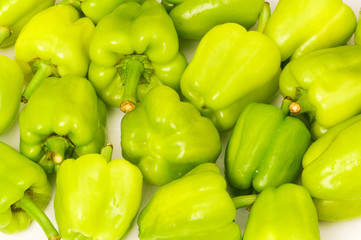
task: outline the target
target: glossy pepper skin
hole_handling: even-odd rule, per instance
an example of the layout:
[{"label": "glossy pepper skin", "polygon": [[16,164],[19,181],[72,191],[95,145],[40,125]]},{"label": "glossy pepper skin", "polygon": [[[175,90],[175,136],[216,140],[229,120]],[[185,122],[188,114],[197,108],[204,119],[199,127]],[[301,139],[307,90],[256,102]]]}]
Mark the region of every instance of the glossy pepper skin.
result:
[{"label": "glossy pepper skin", "polygon": [[0,3],[0,48],[8,47],[14,44],[20,32],[23,27],[33,16],[47,8],[55,4],[55,0],[2,0]]},{"label": "glossy pepper skin", "polygon": [[30,75],[34,74],[23,95],[24,101],[28,100],[35,89],[46,77],[53,76],[57,76],[76,75],[81,77],[85,77],[88,71],[90,59],[88,55],[90,39],[93,33],[94,25],[90,19],[81,16],[76,9],[69,5],[56,5],[45,10],[33,17],[26,25],[21,32],[15,46],[15,56],[20,65],[26,73]]},{"label": "glossy pepper skin", "polygon": [[2,142],[0,142],[0,223],[0,231],[9,234],[11,234],[22,231],[28,228],[32,220],[35,219],[41,226],[45,232],[48,238],[53,240],[60,239],[56,230],[51,223],[42,210],[48,205],[51,195],[51,188],[46,175],[42,168],[19,153],[12,147]]},{"label": "glossy pepper skin", "polygon": [[249,103],[242,112],[234,129],[229,139],[225,159],[226,175],[231,185],[236,188],[241,189],[247,189],[251,187],[257,192],[261,192],[268,187],[277,187],[285,183],[294,181],[301,169],[303,156],[311,142],[311,136],[308,130],[302,121],[294,117],[287,116],[288,112],[281,109],[275,106],[259,103]]},{"label": "glossy pepper skin", "polygon": [[260,33],[255,31],[248,32],[245,28],[240,25],[233,23],[227,23],[215,27],[206,34],[199,43],[194,56],[181,78],[181,89],[184,96],[205,116],[212,120],[218,130],[223,131],[232,128],[235,124],[241,112],[246,105],[251,102],[267,102],[273,97],[278,89],[278,78],[280,70],[280,53],[277,47],[267,37]]},{"label": "glossy pepper skin", "polygon": [[317,213],[311,197],[307,190],[301,186],[293,184],[285,184],[277,188],[272,187],[268,188],[258,195],[251,209],[246,226],[243,238],[245,240],[271,240],[275,239],[280,240],[287,240],[291,239],[304,240],[321,240],[318,225]]},{"label": "glossy pepper skin", "polygon": [[356,116],[333,127],[311,145],[304,157],[303,162],[302,184],[307,188],[314,200],[318,213],[319,219],[325,221],[339,221],[346,220],[361,216],[361,194],[359,190],[361,188],[361,184],[358,180],[361,173],[361,148],[359,142],[359,137],[361,133],[361,115]]},{"label": "glossy pepper skin", "polygon": [[183,1],[175,0],[162,0],[162,3],[166,8],[173,21],[178,33],[180,37],[187,39],[201,39],[209,30],[217,25],[229,22],[237,23],[248,29],[255,24],[264,3],[264,0],[232,0],[228,1],[220,0],[181,0]]},{"label": "glossy pepper skin", "polygon": [[105,142],[106,108],[103,102],[98,98],[94,89],[89,81],[84,78],[73,76],[68,76],[61,78],[49,77],[38,87],[21,113],[19,122],[20,128],[20,152],[30,159],[38,163],[44,168],[47,173],[51,173],[58,168],[64,159],[80,156],[89,153],[99,153]]},{"label": "glossy pepper skin", "polygon": [[289,59],[295,59],[307,53],[315,50],[344,45],[349,40],[356,28],[356,18],[355,14],[351,8],[340,0],[304,0],[300,1],[296,0],[279,0],[265,28],[265,35],[275,42],[281,51],[282,61]]},{"label": "glossy pepper skin", "polygon": [[0,60],[0,121],[0,136],[9,129],[17,116],[20,104],[21,97],[24,81],[24,76],[22,71],[18,65],[15,61],[5,56],[0,55]]},{"label": "glossy pepper skin", "polygon": [[231,199],[226,190],[226,183],[217,166],[212,163],[205,163],[196,167],[181,178],[159,188],[145,208],[142,211],[138,219],[139,233],[140,240],[172,239],[185,240],[197,240],[206,239],[219,240],[223,239],[232,240],[238,240],[242,239],[240,227],[233,221],[236,215],[236,209]]},{"label": "glossy pepper skin", "polygon": [[361,54],[361,46],[342,46],[334,48],[320,50],[307,54],[300,58],[290,62],[284,69],[280,77],[280,90],[283,96],[287,96],[300,105],[300,109],[293,114],[306,114],[312,123],[311,127],[311,131],[313,138],[318,138],[323,134],[331,127],[361,112],[361,60],[359,57]]},{"label": "glossy pepper skin", "polygon": [[[133,110],[137,101],[141,101],[149,90],[155,86],[162,85],[167,85],[179,91],[179,80],[187,64],[185,57],[179,51],[178,37],[172,21],[162,5],[154,0],[147,0],[143,5],[133,2],[127,2],[119,6],[110,14],[101,20],[97,26],[90,47],[90,56],[92,60],[89,71],[89,78],[101,98],[108,104],[115,107],[120,107],[125,112]],[[115,25],[119,27],[114,28]]]},{"label": "glossy pepper skin", "polygon": [[162,185],[167,183],[182,176],[196,166],[202,163],[209,162],[215,162],[221,151],[221,144],[219,135],[215,127],[209,119],[202,117],[196,109],[189,103],[181,102],[177,93],[169,87],[164,86],[160,86],[151,90],[146,96],[143,102],[139,104],[135,110],[127,114],[122,118],[121,125],[121,144],[123,157],[135,164],[140,168],[146,181],[156,185]]},{"label": "glossy pepper skin", "polygon": [[54,203],[55,215],[59,228],[62,239],[96,239],[117,240],[122,238],[132,226],[140,205],[142,193],[142,175],[138,168],[125,160],[119,159],[115,159],[111,161],[111,153],[107,153],[109,145],[102,150],[102,155],[98,154],[90,154],[84,155],[76,159],[69,159],[60,166],[56,181],[57,186]]}]

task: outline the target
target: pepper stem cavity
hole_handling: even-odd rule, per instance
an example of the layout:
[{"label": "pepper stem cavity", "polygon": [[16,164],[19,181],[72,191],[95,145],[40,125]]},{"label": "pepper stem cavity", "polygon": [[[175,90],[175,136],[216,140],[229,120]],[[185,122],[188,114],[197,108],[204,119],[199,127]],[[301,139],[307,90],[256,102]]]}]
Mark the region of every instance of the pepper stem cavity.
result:
[{"label": "pepper stem cavity", "polygon": [[44,212],[35,204],[27,194],[24,194],[24,197],[14,204],[15,208],[19,208],[23,210],[35,220],[41,227],[49,240],[57,240],[61,239],[58,232]]},{"label": "pepper stem cavity", "polygon": [[6,26],[0,26],[0,45],[1,45],[11,36],[12,32],[10,28]]},{"label": "pepper stem cavity", "polygon": [[236,209],[247,207],[253,204],[255,201],[257,197],[257,194],[249,194],[251,195],[240,196],[232,198],[232,200]]},{"label": "pepper stem cavity", "polygon": [[258,23],[256,31],[262,33],[263,33],[269,19],[271,15],[271,13],[270,4],[267,2],[265,2],[263,7],[258,17]]},{"label": "pepper stem cavity", "polygon": [[103,147],[101,151],[101,155],[105,158],[108,163],[111,161],[112,157],[113,149],[113,145],[110,143],[109,143],[104,147]]},{"label": "pepper stem cavity", "polygon": [[74,150],[74,146],[69,140],[64,137],[55,135],[48,137],[42,146],[42,148],[44,152],[44,159],[42,164],[46,166],[50,164],[50,166],[56,165],[60,165],[63,161],[71,156]]},{"label": "pepper stem cavity", "polygon": [[27,103],[30,97],[36,89],[43,81],[43,80],[52,75],[55,73],[54,68],[51,64],[41,59],[37,59],[30,64],[32,68],[35,73],[32,79],[24,91],[22,95],[22,102]]}]

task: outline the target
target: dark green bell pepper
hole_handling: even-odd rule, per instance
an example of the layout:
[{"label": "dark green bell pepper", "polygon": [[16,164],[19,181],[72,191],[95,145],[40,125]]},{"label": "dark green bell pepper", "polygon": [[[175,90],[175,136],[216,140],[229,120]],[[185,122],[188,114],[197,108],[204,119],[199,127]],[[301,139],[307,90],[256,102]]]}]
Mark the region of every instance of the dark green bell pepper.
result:
[{"label": "dark green bell pepper", "polygon": [[201,39],[209,30],[217,25],[229,22],[238,23],[248,29],[256,23],[258,16],[262,9],[265,0],[228,0],[230,1],[219,0],[162,0],[162,3],[166,8],[173,21],[179,36],[186,39]]},{"label": "dark green bell pepper", "polygon": [[15,149],[0,141],[0,227],[0,231],[5,233],[10,234],[22,231],[28,228],[34,218],[41,226],[49,240],[59,240],[60,238],[58,233],[48,218],[42,210],[48,205],[51,195],[51,188],[46,175],[41,167],[20,154]]},{"label": "dark green bell pepper", "polygon": [[115,159],[111,161],[112,150],[112,146],[107,146],[102,149],[102,154],[90,154],[84,155],[76,159],[69,159],[62,164],[59,169],[56,180],[57,186],[54,203],[55,215],[59,228],[60,233],[62,238],[71,240],[76,239],[91,239],[118,240],[122,238],[132,226],[134,219],[137,214],[141,202],[142,190],[142,175],[138,168],[125,160],[119,159]]},{"label": "dark green bell pepper", "polygon": [[148,0],[142,5],[135,2],[127,2],[122,4],[118,7],[110,14],[103,18],[96,27],[90,46],[90,50],[91,64],[89,70],[89,79],[93,84],[100,97],[108,104],[115,107],[121,107],[122,111],[127,112],[133,110],[137,102],[142,100],[144,96],[151,88],[161,85],[167,85],[179,91],[179,80],[187,64],[187,60],[179,50],[179,40],[171,18],[169,16],[162,5],[154,0]]},{"label": "dark green bell pepper", "polygon": [[24,76],[22,71],[16,62],[9,58],[5,56],[0,55],[0,117],[0,136],[9,129],[13,123],[17,116],[20,104],[21,96],[23,88],[24,80]]},{"label": "dark green bell pepper", "polygon": [[320,50],[307,54],[300,58],[290,62],[283,70],[280,77],[280,90],[283,96],[289,97],[294,101],[299,104],[299,108],[291,109],[294,115],[298,115],[302,114],[307,115],[312,124],[311,131],[313,138],[317,138],[327,131],[327,129],[357,114],[361,111],[361,46],[342,46],[334,48]]},{"label": "dark green bell pepper", "polygon": [[325,221],[339,221],[351,219],[361,216],[361,181],[359,181],[361,173],[361,147],[360,143],[361,125],[361,115],[358,115],[331,128],[311,145],[304,156],[303,163],[302,184],[307,188],[314,200],[318,213],[319,219]]},{"label": "dark green bell pepper", "polygon": [[48,174],[57,169],[64,159],[80,156],[89,153],[99,153],[105,143],[106,107],[102,101],[98,98],[94,89],[89,81],[84,78],[73,76],[68,76],[61,78],[49,77],[38,87],[21,113],[19,121],[20,129],[20,152],[30,159],[39,163]]},{"label": "dark green bell pepper", "polygon": [[162,185],[167,183],[182,176],[196,166],[202,163],[209,162],[215,162],[221,151],[221,144],[219,134],[210,120],[202,116],[192,104],[180,101],[178,94],[172,89],[166,86],[160,86],[151,90],[145,97],[144,102],[141,102],[134,111],[128,113],[122,118],[121,125],[121,144],[123,157],[138,166],[142,172],[146,181],[156,185]]},{"label": "dark green bell pepper", "polygon": [[33,16],[47,8],[55,4],[55,0],[2,0],[0,3],[0,48],[10,47],[16,40],[20,32],[24,26]]},{"label": "dark green bell pepper", "polygon": [[259,103],[251,103],[245,107],[241,114],[235,127],[230,137],[226,151],[225,160],[226,175],[230,184],[234,187],[240,189],[254,188],[258,193],[269,187],[277,187],[285,183],[294,181],[301,170],[303,156],[311,142],[311,136],[308,130],[302,121],[294,117],[287,116],[289,100],[285,100],[283,107],[287,109],[281,109],[275,106]]}]

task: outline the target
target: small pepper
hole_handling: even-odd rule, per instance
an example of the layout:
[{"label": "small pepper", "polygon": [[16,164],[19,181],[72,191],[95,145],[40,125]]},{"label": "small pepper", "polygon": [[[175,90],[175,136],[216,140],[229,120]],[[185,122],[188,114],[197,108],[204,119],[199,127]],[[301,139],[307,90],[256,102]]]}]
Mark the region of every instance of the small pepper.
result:
[{"label": "small pepper", "polygon": [[63,239],[97,239],[116,240],[121,239],[132,225],[141,203],[142,189],[142,175],[138,168],[125,160],[117,159],[110,161],[112,156],[112,146],[107,146],[102,149],[102,154],[90,154],[84,155],[76,159],[69,159],[60,166],[56,181],[57,186],[54,203],[55,215],[59,228],[60,233]]},{"label": "small pepper", "polygon": [[89,81],[84,78],[73,76],[68,76],[61,78],[49,77],[38,87],[21,113],[19,121],[20,129],[20,152],[30,159],[38,163],[44,168],[47,173],[51,173],[58,168],[61,163],[67,158],[80,156],[89,153],[99,153],[105,142],[106,108],[103,102],[98,98],[94,89]]},{"label": "small pepper", "polygon": [[48,218],[42,210],[48,205],[51,195],[51,188],[46,175],[41,167],[20,154],[15,149],[0,141],[0,227],[0,231],[5,233],[10,234],[22,231],[28,228],[34,218],[41,226],[49,240],[59,240],[60,238],[58,233]]},{"label": "small pepper", "polygon": [[361,124],[361,115],[358,115],[331,128],[311,145],[304,156],[303,163],[302,184],[307,188],[314,200],[318,213],[319,219],[323,221],[341,221],[350,219],[361,216],[361,181],[359,181],[361,173],[361,148],[360,144]]},{"label": "small pepper", "polygon": [[16,62],[9,58],[5,56],[0,55],[0,117],[0,136],[9,129],[15,120],[17,116],[20,104],[21,97],[24,81],[24,76],[21,69]]},{"label": "small pepper", "polygon": [[127,114],[122,118],[121,125],[121,144],[123,157],[128,160],[137,165],[143,173],[145,180],[152,184],[158,185],[162,185],[167,183],[182,176],[196,166],[202,163],[209,162],[215,162],[221,151],[221,144],[219,134],[210,120],[201,116],[197,110],[192,104],[185,102],[181,102],[177,92],[166,86],[160,86],[151,90],[145,97],[144,101],[139,104],[135,110]]},{"label": "small pepper", "polygon": [[135,104],[143,99],[145,94],[153,87],[161,85],[167,85],[179,91],[179,80],[187,64],[187,61],[183,54],[179,52],[179,40],[171,18],[169,16],[162,5],[154,0],[148,0],[142,5],[135,2],[127,2],[122,4],[118,7],[110,14],[103,18],[96,27],[90,46],[90,56],[92,61],[89,70],[89,80],[92,82],[100,97],[108,104],[115,107],[120,107],[123,112],[127,112],[131,111],[135,108]]}]

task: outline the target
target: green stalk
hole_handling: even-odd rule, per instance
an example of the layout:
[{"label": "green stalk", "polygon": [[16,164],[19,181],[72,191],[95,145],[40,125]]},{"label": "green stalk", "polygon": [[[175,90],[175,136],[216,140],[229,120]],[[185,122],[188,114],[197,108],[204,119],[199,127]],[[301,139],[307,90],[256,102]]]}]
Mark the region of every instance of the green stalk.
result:
[{"label": "green stalk", "polygon": [[74,145],[67,139],[61,136],[54,135],[47,138],[42,147],[45,154],[44,154],[47,158],[47,166],[50,161],[50,165],[60,165],[65,159],[70,158],[72,154],[74,149]]},{"label": "green stalk", "polygon": [[44,212],[31,200],[27,194],[25,194],[24,197],[19,200],[15,205],[16,208],[20,208],[22,209],[36,221],[37,221],[45,233],[46,235],[49,240],[57,240],[61,239],[58,232]]},{"label": "green stalk", "polygon": [[232,198],[232,200],[236,209],[243,208],[249,206],[253,204],[257,197],[257,194],[252,194],[250,195],[240,196]]},{"label": "green stalk", "polygon": [[0,46],[11,36],[12,32],[10,28],[6,26],[0,26]]},{"label": "green stalk", "polygon": [[258,17],[258,25],[256,31],[262,33],[263,33],[269,19],[271,15],[271,13],[270,4],[267,2],[265,2],[263,7]]},{"label": "green stalk", "polygon": [[101,155],[105,158],[108,163],[111,161],[112,157],[113,149],[113,145],[110,143],[108,144],[104,147],[103,147],[101,151]]}]

